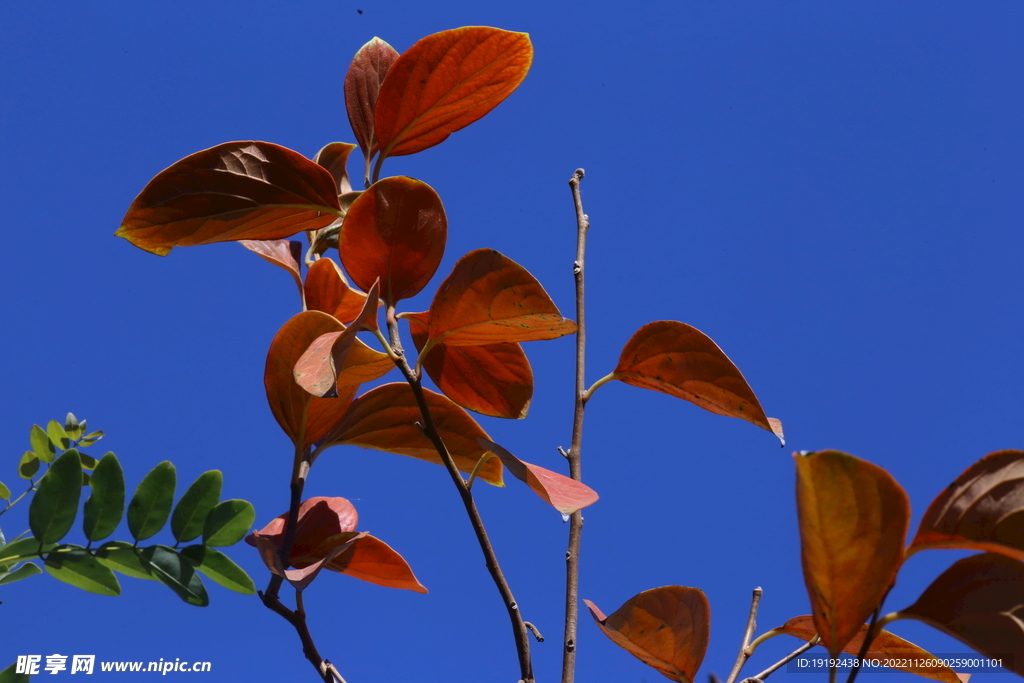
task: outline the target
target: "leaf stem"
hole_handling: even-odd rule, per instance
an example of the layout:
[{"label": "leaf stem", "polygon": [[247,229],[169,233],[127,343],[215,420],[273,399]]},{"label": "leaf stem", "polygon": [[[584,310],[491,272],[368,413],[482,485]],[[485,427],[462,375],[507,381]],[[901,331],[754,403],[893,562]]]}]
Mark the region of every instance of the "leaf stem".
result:
[{"label": "leaf stem", "polygon": [[583,392],[583,402],[585,403],[590,400],[593,393],[600,387],[609,382],[618,378],[618,376],[614,371],[596,381],[590,388]]},{"label": "leaf stem", "polygon": [[35,490],[35,483],[33,480],[30,484],[29,488],[15,499],[11,501],[9,501],[7,506],[2,510],[0,510],[0,515],[2,515],[8,511],[12,507],[22,499],[29,493]]},{"label": "leaf stem", "polygon": [[759,605],[763,592],[762,588],[758,587],[752,591],[752,602],[745,631],[743,637],[739,653],[732,669],[725,683],[734,683],[747,660],[750,656],[747,651],[756,628],[756,617]]},{"label": "leaf stem", "polygon": [[[588,217],[584,211],[580,191],[580,182],[585,175],[584,169],[580,168],[574,172],[569,182],[575,209],[577,228],[577,250],[573,270],[575,282],[577,329],[576,338],[576,376],[572,441],[567,457],[569,464],[571,479],[581,482],[581,452],[585,404],[587,398],[585,388],[585,350],[586,346],[584,270],[586,239],[590,225]],[[575,674],[579,595],[579,555],[583,521],[582,512],[578,510],[571,515],[566,563],[566,589],[562,671],[561,683],[573,683]]]},{"label": "leaf stem", "polygon": [[484,464],[495,455],[492,453],[488,452],[478,460],[471,473],[469,478],[466,482],[466,488],[471,489],[474,482],[478,475],[479,471]]},{"label": "leaf stem", "polygon": [[[382,153],[379,153],[377,159],[373,172],[372,183],[376,183],[379,179],[380,173],[384,159],[385,158]],[[368,185],[366,189],[370,189]]]}]

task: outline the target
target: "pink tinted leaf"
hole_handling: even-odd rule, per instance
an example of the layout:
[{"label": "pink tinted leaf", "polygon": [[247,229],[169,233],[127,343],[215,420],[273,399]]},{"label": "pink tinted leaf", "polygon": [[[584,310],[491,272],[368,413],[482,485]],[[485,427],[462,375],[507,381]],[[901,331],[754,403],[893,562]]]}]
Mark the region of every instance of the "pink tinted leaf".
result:
[{"label": "pink tinted leaf", "polygon": [[522,461],[501,446],[487,439],[481,437],[476,440],[481,448],[494,453],[513,476],[524,482],[543,500],[560,512],[567,515],[592,504],[598,500],[598,494],[589,487],[568,477],[529,463]]}]

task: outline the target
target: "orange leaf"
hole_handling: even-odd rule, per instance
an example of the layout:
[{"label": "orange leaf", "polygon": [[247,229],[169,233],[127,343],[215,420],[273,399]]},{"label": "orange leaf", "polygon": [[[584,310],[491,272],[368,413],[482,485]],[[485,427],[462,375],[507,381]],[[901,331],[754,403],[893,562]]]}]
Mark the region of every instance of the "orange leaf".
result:
[{"label": "orange leaf", "polygon": [[[904,665],[891,667],[945,683],[966,683],[969,674],[959,675],[927,651],[888,631],[883,630],[872,640],[864,659],[875,660],[897,664],[903,661]],[[806,615],[792,618],[774,631],[794,636],[809,642],[817,634],[812,616]],[[859,655],[869,625],[863,624],[856,635],[843,647],[842,651],[855,656]],[[910,660],[916,661],[911,665]]]},{"label": "orange leaf", "polygon": [[958,639],[977,651],[994,658],[1002,658],[1004,667],[1024,677],[1024,623],[1021,619],[1021,612],[1024,605],[1024,564],[1001,554],[986,553],[968,557],[956,562],[933,582],[913,605],[898,612],[898,618],[910,618],[924,622]]},{"label": "orange leaf", "polygon": [[314,162],[328,170],[334,180],[338,196],[352,192],[352,186],[347,173],[347,162],[351,151],[355,149],[356,145],[340,142],[333,142],[323,147],[314,157]]},{"label": "orange leaf", "polygon": [[766,416],[757,398],[738,369],[717,345],[705,334],[693,327],[677,321],[657,321],[645,325],[634,334],[624,347],[618,363],[611,377],[631,385],[662,392],[691,402],[713,413],[740,418],[774,433],[785,444],[780,421]]},{"label": "orange leaf", "polygon": [[593,504],[599,499],[598,494],[589,487],[568,477],[535,465],[520,460],[501,446],[481,437],[476,440],[480,447],[496,455],[513,476],[525,483],[542,499],[564,515],[568,515],[578,510]]},{"label": "orange leaf", "polygon": [[376,134],[381,152],[380,158],[411,154],[441,143],[452,133],[480,119],[512,93],[526,76],[533,58],[533,49],[528,35],[487,27],[465,27],[434,34],[421,39],[395,61],[381,85],[374,116]]},{"label": "orange leaf", "polygon": [[317,311],[305,311],[291,318],[277,333],[268,352],[264,380],[269,405],[278,423],[300,451],[320,440],[343,415],[357,390],[355,386],[347,387],[339,398],[316,398],[295,383],[293,369],[301,356],[315,339],[326,333],[343,331],[344,326],[330,315]]},{"label": "orange leaf", "polygon": [[537,280],[521,266],[498,252],[490,249],[478,249],[467,254],[457,262],[452,272],[439,288],[430,307],[429,331],[426,352],[439,342],[451,347],[552,339],[576,332],[576,323],[562,317],[554,303]]},{"label": "orange leaf", "polygon": [[350,549],[340,554],[328,562],[326,568],[381,586],[409,590],[420,593],[428,593],[427,589],[416,578],[411,568],[403,557],[384,542],[368,534],[363,538],[357,540]]},{"label": "orange leaf", "polygon": [[823,451],[804,456],[794,454],[797,472],[797,500],[804,576],[811,602],[815,627],[823,645],[834,656],[853,638],[884,597],[894,582],[903,557],[902,551],[909,523],[910,507],[906,492],[884,469],[850,455],[836,451]]},{"label": "orange leaf", "polygon": [[968,468],[932,502],[922,519],[918,532],[907,550],[908,556],[920,550],[937,548],[979,550],[1001,553],[1018,560],[1024,560],[1024,451],[1004,450],[989,454]]},{"label": "orange leaf", "polygon": [[[479,346],[450,347],[444,344],[436,344],[426,357],[421,357],[420,362],[434,383],[454,402],[472,411],[495,417],[521,419],[526,417],[533,394],[533,374],[528,360],[519,343],[498,343]],[[418,351],[422,350],[427,341],[429,318],[429,312],[416,313],[404,313],[400,316],[408,321],[412,338]]]},{"label": "orange leaf", "polygon": [[155,176],[133,202],[115,235],[123,237],[139,248],[164,256],[175,246],[187,246],[239,240],[268,240],[285,238],[305,230],[316,230],[330,225],[341,213],[333,178],[328,171],[294,151],[266,142],[243,141],[225,143],[184,158]]},{"label": "orange leaf", "polygon": [[[354,445],[413,457],[437,464],[444,464],[431,442],[415,424],[422,423],[423,419],[411,388],[405,383],[393,383],[376,387],[354,401],[348,411],[327,437],[325,445]],[[476,438],[488,436],[468,413],[445,397],[425,389],[424,394],[435,425],[456,465],[463,472],[471,472],[486,451],[477,444]],[[502,486],[502,466],[500,461],[492,458],[479,469],[478,476],[489,483]]]},{"label": "orange leaf", "polygon": [[319,258],[307,271],[305,286],[305,300],[307,309],[323,311],[333,316],[347,325],[358,316],[362,309],[366,299],[366,294],[349,286],[336,263],[331,258]]},{"label": "orange leaf", "polygon": [[286,270],[291,274],[299,289],[301,297],[303,294],[303,284],[300,272],[300,265],[302,257],[302,243],[298,241],[278,240],[240,240],[239,243],[247,249],[255,253],[265,260]]},{"label": "orange leaf", "polygon": [[352,203],[345,218],[339,240],[339,249],[342,263],[357,286],[367,291],[378,277],[381,282],[381,299],[391,304],[419,293],[432,278],[443,256],[447,233],[447,222],[443,206],[436,192],[426,183],[407,177],[391,177],[375,183]]},{"label": "orange leaf", "polygon": [[698,589],[679,586],[667,586],[642,592],[629,600],[608,618],[590,600],[584,600],[602,631],[615,643],[670,679],[682,683],[692,683],[706,652],[709,635],[710,609],[705,595]]},{"label": "orange leaf", "polygon": [[399,56],[398,52],[386,42],[375,36],[358,50],[349,67],[344,84],[345,101],[349,120],[354,133],[365,158],[369,160],[378,149],[377,141],[374,131],[374,113],[380,88],[391,67]]}]

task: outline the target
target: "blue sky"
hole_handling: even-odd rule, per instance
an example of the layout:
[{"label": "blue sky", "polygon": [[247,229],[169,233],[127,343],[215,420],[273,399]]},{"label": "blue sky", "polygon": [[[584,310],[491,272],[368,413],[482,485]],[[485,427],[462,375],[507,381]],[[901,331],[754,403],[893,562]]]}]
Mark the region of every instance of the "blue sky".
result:
[{"label": "blue sky", "polygon": [[[633,330],[654,319],[682,320],[710,334],[742,370],[769,414],[784,420],[789,444],[781,451],[771,434],[669,397],[616,383],[602,388],[588,406],[583,477],[603,498],[586,512],[581,593],[609,613],[635,593],[667,583],[701,587],[712,604],[712,640],[701,674],[729,672],[754,586],[764,587],[759,632],[810,610],[800,571],[791,450],[841,449],[883,465],[909,490],[916,524],[930,500],[971,463],[990,451],[1024,444],[1024,236],[1022,7],[1015,3],[862,3],[844,8],[808,2],[430,3],[341,0],[301,3],[3,3],[0,8],[0,189],[5,258],[0,274],[0,432],[4,445],[0,480],[11,484],[30,426],[73,411],[110,435],[92,452],[116,451],[132,487],[162,459],[175,462],[182,487],[208,468],[225,472],[224,495],[253,501],[260,526],[286,509],[291,447],[265,405],[261,370],[273,333],[298,309],[290,277],[234,244],[181,248],[160,259],[111,236],[132,199],[155,173],[191,153],[228,140],[268,140],[311,156],[328,141],[351,141],[341,84],[353,52],[376,34],[401,51],[431,32],[477,23],[530,33],[537,55],[524,85],[487,117],[425,153],[388,160],[385,173],[416,176],[438,190],[449,217],[449,240],[440,276],[472,248],[494,247],[527,267],[571,317],[575,228],[567,179],[584,166],[584,201],[592,222],[588,258],[588,381],[608,373]],[[306,492],[350,498],[366,528],[405,555],[430,594],[388,590],[333,573],[319,578],[306,599],[317,644],[350,681],[515,681],[517,668],[507,620],[444,469],[390,454],[339,447],[318,460]],[[291,627],[254,599],[212,586],[210,607],[191,608],[159,584],[124,579],[121,598],[94,597],[43,575],[0,590],[0,666],[23,654],[92,654],[107,660],[211,660],[213,681],[311,680]],[[481,488],[478,502],[523,612],[549,639],[533,648],[539,681],[557,680],[565,534],[559,516],[513,480],[505,490]],[[557,447],[570,445],[573,340],[527,344],[536,377],[536,396],[526,421],[480,420],[493,437],[525,460],[565,472]],[[658,681],[661,676],[609,642],[583,614],[578,681]],[[912,558],[886,606],[906,607],[958,554],[934,551]],[[893,630],[936,652],[965,652],[965,647],[921,625],[898,621]],[[264,586],[266,573],[252,548],[228,550]],[[797,642],[767,644],[747,670],[753,674]],[[25,525],[24,508],[0,519],[10,536]],[[426,308],[436,282],[407,308]]]}]

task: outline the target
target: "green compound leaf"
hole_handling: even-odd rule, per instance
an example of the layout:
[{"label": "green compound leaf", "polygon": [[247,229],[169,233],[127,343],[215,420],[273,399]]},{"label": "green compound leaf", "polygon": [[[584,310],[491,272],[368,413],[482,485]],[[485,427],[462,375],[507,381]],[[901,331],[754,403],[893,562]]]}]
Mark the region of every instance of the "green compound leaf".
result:
[{"label": "green compound leaf", "polygon": [[171,511],[176,485],[176,471],[174,465],[165,460],[152,469],[140,483],[128,507],[127,518],[129,529],[133,537],[138,541],[144,540],[156,534],[164,526]]},{"label": "green compound leaf", "polygon": [[85,453],[79,452],[82,463],[83,469],[93,470],[97,466],[98,462],[95,458]]},{"label": "green compound leaf", "polygon": [[0,683],[29,683],[32,675],[26,674],[22,674],[16,673],[17,664],[16,662],[0,672]]},{"label": "green compound leaf", "polygon": [[35,563],[27,563],[12,571],[8,572],[4,574],[0,574],[0,585],[10,584],[20,580],[43,573],[42,571]]},{"label": "green compound leaf", "polygon": [[45,562],[46,571],[59,580],[92,593],[111,596],[120,595],[120,586],[116,577],[110,569],[98,562],[96,558],[83,548],[72,545],[62,545],[49,553]]},{"label": "green compound leaf", "polygon": [[79,447],[87,447],[95,444],[99,440],[103,438],[104,434],[103,430],[97,430],[97,431],[87,434],[80,439],[78,443]]},{"label": "green compound leaf", "polygon": [[114,453],[107,453],[96,466],[90,480],[91,493],[84,506],[83,529],[87,539],[91,541],[99,541],[109,536],[116,528],[120,522],[124,513],[126,490],[123,471]]},{"label": "green compound leaf", "polygon": [[158,545],[143,549],[142,555],[156,578],[172,589],[182,599],[190,604],[198,606],[205,606],[209,604],[207,592],[200,577],[196,572],[191,563],[170,548]]},{"label": "green compound leaf", "polygon": [[30,431],[30,444],[33,452],[38,459],[46,463],[52,462],[55,456],[55,447],[46,431],[37,425],[33,425]]},{"label": "green compound leaf", "polygon": [[27,480],[33,478],[40,468],[40,461],[34,451],[26,451],[19,462],[18,471],[20,477]]},{"label": "green compound leaf", "polygon": [[142,551],[129,543],[121,541],[109,541],[98,549],[95,554],[98,561],[103,565],[112,570],[133,578],[149,580],[159,580],[152,573],[148,564],[141,557]]},{"label": "green compound leaf", "polygon": [[249,532],[255,519],[255,511],[251,503],[243,500],[232,499],[222,502],[212,509],[206,518],[203,530],[203,544],[220,547],[233,545],[239,541]]},{"label": "green compound leaf", "polygon": [[[1,482],[0,483],[0,500],[11,500],[11,493],[8,487]],[[0,544],[4,543],[0,539]]]},{"label": "green compound leaf", "polygon": [[214,509],[220,499],[223,477],[221,471],[207,471],[196,479],[181,498],[174,510],[171,520],[171,530],[176,540],[180,542],[190,541],[200,536],[203,532],[204,524],[208,514]]},{"label": "green compound leaf", "polygon": [[45,553],[56,547],[55,544],[48,544],[41,547],[37,539],[31,537],[17,540],[3,546],[0,550],[0,563],[5,564],[11,564],[20,560],[37,558],[41,553]]},{"label": "green compound leaf", "polygon": [[77,512],[82,486],[81,460],[77,451],[71,448],[54,461],[45,476],[41,479],[30,506],[29,515],[29,525],[35,538],[44,544],[57,542],[65,536],[73,525]]},{"label": "green compound leaf", "polygon": [[66,417],[64,428],[67,435],[71,440],[78,440],[82,435],[85,428],[85,421],[79,422],[74,414],[69,412]]},{"label": "green compound leaf", "polygon": [[61,424],[54,420],[52,420],[48,423],[46,432],[53,446],[62,450],[70,448],[71,444],[71,440]]},{"label": "green compound leaf", "polygon": [[198,570],[212,580],[224,587],[236,592],[248,595],[255,594],[255,586],[252,580],[245,571],[224,554],[214,548],[203,545],[191,545],[181,550],[181,555],[194,565]]}]

